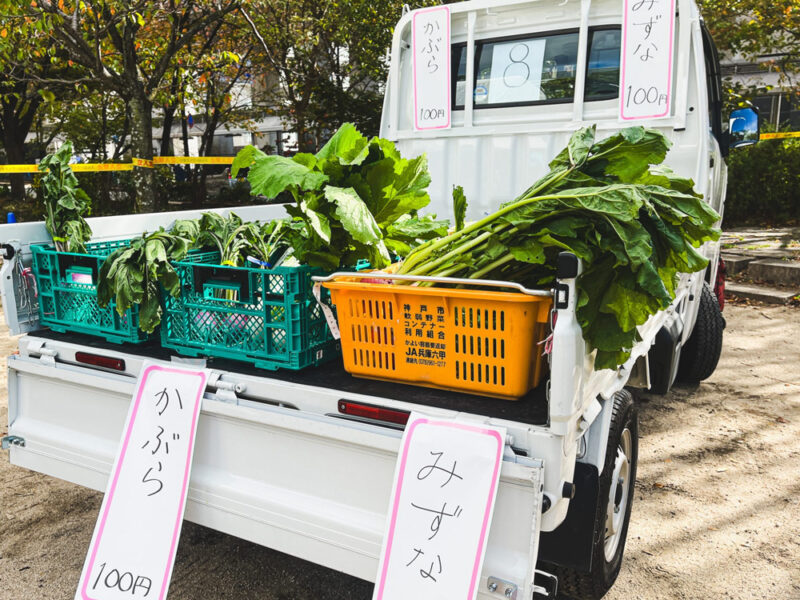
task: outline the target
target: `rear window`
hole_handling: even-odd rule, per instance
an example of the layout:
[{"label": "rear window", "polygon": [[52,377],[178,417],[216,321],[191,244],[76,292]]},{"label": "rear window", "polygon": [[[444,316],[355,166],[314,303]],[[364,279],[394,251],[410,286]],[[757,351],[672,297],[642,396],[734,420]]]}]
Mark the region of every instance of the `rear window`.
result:
[{"label": "rear window", "polygon": [[[573,99],[577,65],[578,31],[492,40],[477,41],[475,51],[474,108],[500,107],[569,102]],[[618,96],[620,49],[620,28],[598,28],[590,31],[585,92],[585,100],[613,99]],[[466,84],[466,43],[453,46],[454,83],[454,109],[464,108]]]}]

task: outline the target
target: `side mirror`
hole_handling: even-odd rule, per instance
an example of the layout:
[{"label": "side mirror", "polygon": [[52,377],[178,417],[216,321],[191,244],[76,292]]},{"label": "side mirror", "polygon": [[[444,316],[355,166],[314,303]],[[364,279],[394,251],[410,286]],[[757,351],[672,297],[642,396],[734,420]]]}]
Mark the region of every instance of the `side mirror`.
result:
[{"label": "side mirror", "polygon": [[749,107],[733,110],[730,116],[729,125],[729,148],[733,149],[742,146],[753,144],[759,141],[760,135],[760,127],[758,111],[754,108]]}]

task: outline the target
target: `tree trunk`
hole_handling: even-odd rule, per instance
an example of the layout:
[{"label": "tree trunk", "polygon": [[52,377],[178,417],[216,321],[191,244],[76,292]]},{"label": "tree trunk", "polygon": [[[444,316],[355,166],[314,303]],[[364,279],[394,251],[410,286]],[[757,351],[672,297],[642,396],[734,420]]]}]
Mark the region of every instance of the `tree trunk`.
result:
[{"label": "tree trunk", "polygon": [[[142,95],[135,95],[130,99],[131,115],[131,137],[132,157],[141,159],[152,160],[153,156],[152,113],[152,103]],[[154,212],[156,207],[155,196],[155,172],[153,168],[141,167],[134,167],[133,177],[136,190],[136,211],[141,213]]]},{"label": "tree trunk", "polygon": [[[19,102],[13,99],[3,99],[0,129],[2,131],[3,143],[6,153],[8,164],[25,164],[25,141],[33,123],[34,116],[40,104],[39,100],[28,100],[27,110],[19,111]],[[25,200],[24,174],[10,174],[11,188],[11,197],[14,202],[21,202]]]},{"label": "tree trunk", "polygon": [[[4,141],[4,145],[8,162],[8,164],[25,164],[25,157],[24,144],[15,139],[10,139],[6,134]],[[14,203],[22,203],[25,199],[24,174],[10,174],[11,192],[11,198]]]},{"label": "tree trunk", "polygon": [[171,146],[171,130],[174,119],[174,116],[176,108],[175,106],[170,106],[165,108],[164,113],[164,118],[160,146],[160,156],[169,156],[174,155]]}]

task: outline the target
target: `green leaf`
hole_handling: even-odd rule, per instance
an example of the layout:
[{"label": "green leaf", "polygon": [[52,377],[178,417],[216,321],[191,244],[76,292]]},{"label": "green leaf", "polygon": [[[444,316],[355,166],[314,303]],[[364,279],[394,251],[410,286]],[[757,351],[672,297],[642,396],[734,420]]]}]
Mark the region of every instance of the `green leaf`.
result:
[{"label": "green leaf", "polygon": [[429,239],[446,235],[448,230],[449,224],[447,220],[436,220],[429,216],[423,218],[417,217],[412,217],[400,220],[388,226],[386,235],[394,237],[401,236],[412,240],[423,239]]},{"label": "green leaf", "polygon": [[244,168],[248,168],[257,160],[267,156],[266,154],[257,148],[251,145],[247,145],[238,152],[231,166],[231,177],[236,178],[240,169]]},{"label": "green leaf", "polygon": [[529,263],[538,264],[544,263],[545,259],[545,255],[544,250],[540,244],[530,244],[525,246],[515,246],[509,247],[509,250],[516,260]]},{"label": "green leaf", "polygon": [[361,164],[366,157],[368,148],[368,140],[356,128],[352,123],[344,123],[339,129],[316,155],[317,159],[331,159],[336,158],[340,163],[351,165]]},{"label": "green leaf", "polygon": [[56,98],[54,93],[49,90],[45,89],[39,89],[38,92],[45,101],[46,102],[50,103],[54,102]]},{"label": "green leaf", "polygon": [[282,192],[290,188],[296,188],[300,190],[319,190],[328,179],[327,175],[311,170],[306,166],[286,157],[274,155],[266,155],[256,159],[249,171],[248,180],[251,185],[251,194],[256,195],[262,195],[272,199]]},{"label": "green leaf", "polygon": [[595,169],[600,168],[606,176],[615,176],[623,183],[633,183],[652,165],[660,164],[664,159],[671,143],[663,134],[656,130],[639,127],[630,127],[623,130],[619,133],[603,140],[592,147],[592,155],[590,159]]},{"label": "green leaf", "polygon": [[300,211],[311,228],[321,239],[327,243],[331,242],[331,228],[328,218],[323,214],[311,209],[305,201],[302,201],[299,206]]},{"label": "green leaf", "polygon": [[594,143],[596,130],[596,125],[580,129],[576,133],[571,136],[567,148],[571,166],[581,166],[585,162]]},{"label": "green leaf", "polygon": [[463,229],[467,205],[467,200],[462,186],[454,186],[452,194],[453,196],[453,208],[455,224],[455,230],[458,231]]},{"label": "green leaf", "polygon": [[325,197],[336,205],[335,215],[341,223],[345,230],[351,235],[354,240],[366,245],[378,243],[382,238],[381,230],[369,209],[353,188],[340,188],[328,185],[325,190]]}]

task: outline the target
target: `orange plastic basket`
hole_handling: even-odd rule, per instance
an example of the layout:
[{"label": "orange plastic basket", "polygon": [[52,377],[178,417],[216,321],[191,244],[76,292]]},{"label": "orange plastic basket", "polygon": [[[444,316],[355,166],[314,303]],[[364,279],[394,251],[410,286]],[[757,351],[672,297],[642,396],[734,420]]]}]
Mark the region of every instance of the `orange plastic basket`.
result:
[{"label": "orange plastic basket", "polygon": [[552,297],[516,293],[357,282],[345,278],[326,282],[337,310],[345,369],[356,376],[437,388],[510,400],[517,400],[539,384],[546,367],[539,342],[546,338]]}]

